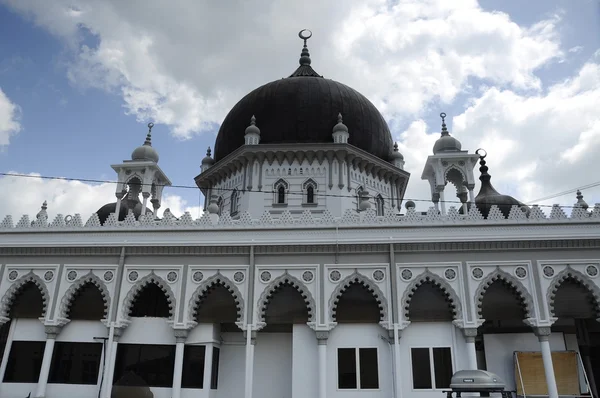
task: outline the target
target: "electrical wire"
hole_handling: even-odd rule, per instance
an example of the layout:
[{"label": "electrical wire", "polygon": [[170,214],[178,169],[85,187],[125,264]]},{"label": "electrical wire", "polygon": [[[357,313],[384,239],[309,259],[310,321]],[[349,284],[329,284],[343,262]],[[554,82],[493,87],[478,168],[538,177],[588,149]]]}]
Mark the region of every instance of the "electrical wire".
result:
[{"label": "electrical wire", "polygon": [[[49,180],[56,180],[74,182],[96,183],[103,184],[122,184],[125,182],[106,180],[48,176],[13,173],[8,173],[0,172],[0,176],[24,178],[35,178]],[[275,190],[242,189],[230,188],[216,188],[211,188],[212,191],[223,192],[229,192],[238,191],[248,193],[276,194]],[[150,184],[141,182],[135,185],[150,185],[166,187],[178,189],[200,189],[196,186],[184,185]],[[356,195],[348,195],[321,193],[315,192],[314,197],[356,198]],[[431,199],[402,198],[403,201],[424,202],[430,203]],[[530,203],[543,200],[573,192],[578,189],[575,189],[544,198],[529,202]],[[463,202],[456,200],[440,200],[439,203],[454,204],[463,205]],[[578,188],[583,189],[599,186],[600,182],[597,182]],[[286,192],[286,195],[305,195],[305,192]],[[397,198],[381,195],[384,200],[396,200]],[[553,207],[553,205],[536,205],[539,207]],[[570,206],[566,205],[560,207],[567,208],[575,207],[574,205]]]},{"label": "electrical wire", "polygon": [[528,202],[530,203],[547,200],[566,195],[567,194],[573,193],[579,190],[581,190],[591,188],[598,186],[600,186],[600,181],[593,183],[587,185],[572,189],[564,191],[551,195],[546,196],[541,198],[530,201]]}]

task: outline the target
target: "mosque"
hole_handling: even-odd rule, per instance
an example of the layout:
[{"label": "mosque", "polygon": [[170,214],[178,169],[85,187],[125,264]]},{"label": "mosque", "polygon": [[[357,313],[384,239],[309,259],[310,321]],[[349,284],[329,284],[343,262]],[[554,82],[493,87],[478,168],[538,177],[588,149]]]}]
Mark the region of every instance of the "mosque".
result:
[{"label": "mosque", "polygon": [[304,42],[298,67],[289,77],[264,84],[241,99],[223,120],[214,146],[201,161],[201,173],[193,179],[206,199],[203,215],[195,220],[190,214],[176,215],[167,210],[158,218],[163,190],[172,184],[160,167],[158,151],[152,146],[151,123],[144,144],[134,150],[130,159],[111,166],[117,175],[116,200],[89,214],[58,215],[49,220],[45,203],[35,218],[7,216],[0,225],[0,398],[77,398],[142,397],[171,398],[438,398],[447,390],[456,371],[480,369],[493,372],[520,396],[597,396],[596,380],[600,380],[600,204],[588,206],[580,193],[573,208],[528,206],[493,189],[493,151],[468,152],[448,130],[442,113],[442,131],[420,177],[431,186],[431,208],[423,213],[403,197],[410,177],[384,118],[369,100],[350,87],[319,75],[312,66],[307,43],[309,31],[302,31]]}]

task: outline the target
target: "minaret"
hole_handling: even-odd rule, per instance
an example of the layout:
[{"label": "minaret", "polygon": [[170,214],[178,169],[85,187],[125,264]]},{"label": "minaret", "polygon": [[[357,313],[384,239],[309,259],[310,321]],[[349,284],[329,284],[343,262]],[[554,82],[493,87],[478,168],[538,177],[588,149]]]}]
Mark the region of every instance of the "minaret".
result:
[{"label": "minaret", "polygon": [[[463,151],[461,147],[461,143],[449,133],[445,122],[446,114],[441,112],[442,125],[441,136],[436,142],[433,148],[433,155],[429,156],[423,171],[421,178],[429,181],[431,189],[432,201],[436,209],[445,215],[446,211],[444,192],[445,188],[448,182],[452,183],[456,189],[457,196],[460,200],[463,208],[463,212],[467,213],[467,199],[473,204],[475,200],[473,190],[475,186],[475,179],[473,174],[473,170],[479,157],[477,154],[469,154],[468,151]],[[439,204],[441,201],[441,210]]]},{"label": "minaret", "polygon": [[127,195],[130,200],[138,200],[140,192],[143,197],[142,215],[146,215],[147,203],[150,198],[153,206],[153,213],[155,217],[161,205],[163,186],[171,186],[170,181],[158,165],[159,158],[158,153],[151,145],[151,131],[154,126],[154,123],[149,123],[147,136],[143,144],[132,152],[131,160],[126,160],[122,163],[111,166],[118,176],[118,182],[116,190],[117,203],[115,211],[117,219],[121,219],[120,212],[122,199]]},{"label": "minaret", "polygon": [[403,156],[399,151],[397,142],[394,143],[394,148],[393,152],[391,156],[391,163],[396,167],[402,170],[404,170],[405,161]]}]

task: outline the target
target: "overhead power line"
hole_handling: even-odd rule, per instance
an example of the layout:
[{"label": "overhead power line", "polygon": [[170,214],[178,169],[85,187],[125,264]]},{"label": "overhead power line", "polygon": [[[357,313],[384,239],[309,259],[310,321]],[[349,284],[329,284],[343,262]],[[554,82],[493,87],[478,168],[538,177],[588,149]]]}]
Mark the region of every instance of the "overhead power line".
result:
[{"label": "overhead power line", "polygon": [[[23,178],[33,178],[49,180],[106,184],[118,184],[123,182],[109,180],[63,177],[36,175],[13,173],[6,173],[0,172],[0,176]],[[235,191],[251,193],[276,194],[277,192],[273,190],[244,189],[226,188],[210,188],[214,191],[223,192],[231,192]],[[544,198],[529,202],[530,203],[548,199],[568,193],[574,192],[578,189],[584,189],[599,186],[600,182],[596,182],[588,185]],[[200,189],[196,186],[186,185],[147,184],[141,183],[137,185],[155,185],[179,189]],[[318,197],[356,198],[356,195],[331,194],[315,192],[313,196]],[[423,202],[432,203],[431,199],[402,198],[403,201]],[[440,203],[455,204],[462,206],[463,203],[457,200],[440,200]],[[287,192],[286,195],[304,195],[304,192]],[[389,196],[381,195],[384,200],[397,200]],[[552,205],[537,205],[540,207],[552,207]],[[575,207],[566,205],[560,207],[569,208]]]}]

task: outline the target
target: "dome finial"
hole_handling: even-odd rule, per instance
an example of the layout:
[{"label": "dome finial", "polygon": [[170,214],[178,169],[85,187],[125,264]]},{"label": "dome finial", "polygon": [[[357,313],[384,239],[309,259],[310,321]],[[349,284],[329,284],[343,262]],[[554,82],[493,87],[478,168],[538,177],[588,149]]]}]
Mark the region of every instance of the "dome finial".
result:
[{"label": "dome finial", "polygon": [[206,154],[207,157],[211,157],[211,148],[212,147],[208,146]]},{"label": "dome finial", "polygon": [[442,120],[442,129],[441,134],[442,136],[446,136],[449,135],[446,124],[445,123],[446,113],[442,112],[441,114],[440,112],[440,116]]},{"label": "dome finial", "polygon": [[148,130],[148,132],[145,140],[144,145],[148,145],[151,146],[151,131],[154,126],[154,124],[155,123],[151,122],[147,124]]},{"label": "dome finial", "polygon": [[394,152],[398,152],[398,143],[396,142],[394,142]]},{"label": "dome finial", "polygon": [[576,205],[586,210],[588,209],[589,205],[585,201],[583,196],[580,190],[577,190],[576,195],[577,200],[578,198]]},{"label": "dome finial", "polygon": [[[307,29],[302,29],[298,34],[298,35],[304,42],[303,48],[301,54],[300,60],[299,61],[300,65],[310,65],[311,63],[310,55],[307,46],[307,40],[312,37],[312,33],[311,31]],[[307,32],[309,33],[304,33]]]}]

